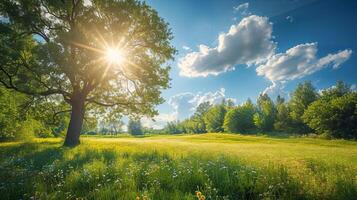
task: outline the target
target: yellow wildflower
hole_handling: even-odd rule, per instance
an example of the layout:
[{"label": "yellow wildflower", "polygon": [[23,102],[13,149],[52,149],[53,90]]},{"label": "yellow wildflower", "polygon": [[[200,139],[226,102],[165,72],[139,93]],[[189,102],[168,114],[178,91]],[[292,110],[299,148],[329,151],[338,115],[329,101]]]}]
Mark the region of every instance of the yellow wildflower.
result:
[{"label": "yellow wildflower", "polygon": [[196,194],[197,198],[200,198],[202,194],[200,191],[196,191]]}]

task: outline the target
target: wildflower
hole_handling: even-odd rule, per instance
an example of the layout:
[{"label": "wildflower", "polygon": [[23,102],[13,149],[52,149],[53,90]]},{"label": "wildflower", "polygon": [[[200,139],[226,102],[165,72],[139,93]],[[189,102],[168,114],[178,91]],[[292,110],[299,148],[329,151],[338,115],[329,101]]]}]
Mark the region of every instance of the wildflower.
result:
[{"label": "wildflower", "polygon": [[199,191],[196,191],[196,196],[198,199],[199,200],[205,200],[205,196]]}]

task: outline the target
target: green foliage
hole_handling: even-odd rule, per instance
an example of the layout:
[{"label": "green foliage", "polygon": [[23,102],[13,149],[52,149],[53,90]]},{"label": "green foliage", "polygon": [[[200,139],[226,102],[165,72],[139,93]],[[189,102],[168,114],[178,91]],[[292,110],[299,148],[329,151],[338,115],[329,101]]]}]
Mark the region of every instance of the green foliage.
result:
[{"label": "green foliage", "polygon": [[31,102],[27,103],[28,109],[27,116],[41,123],[43,127],[42,129],[42,133],[37,134],[38,136],[43,137],[47,137],[51,136],[62,137],[64,136],[67,129],[69,120],[70,108],[68,105],[60,101],[61,97],[57,95],[58,96],[45,97],[31,98]]},{"label": "green foliage", "polygon": [[304,123],[302,119],[302,115],[303,115],[306,108],[319,97],[314,87],[311,83],[307,81],[299,84],[295,90],[291,95],[291,101],[290,99],[288,106],[289,104],[290,115],[292,122],[294,131],[301,133],[306,133],[310,131],[309,127],[305,124]]},{"label": "green foliage", "polygon": [[187,119],[182,122],[181,123],[182,131],[186,133],[206,133],[206,126],[203,120],[204,119],[198,118],[189,118],[191,119]]},{"label": "green foliage", "polygon": [[203,119],[204,115],[210,110],[211,107],[212,109],[212,106],[210,102],[202,102],[204,103],[200,103],[197,107],[195,112],[193,116],[193,118],[196,118]]},{"label": "green foliage", "polygon": [[273,102],[267,94],[262,94],[258,97],[257,104],[257,113],[254,114],[254,122],[255,126],[261,130],[266,131],[271,131],[274,127],[274,123],[276,116],[276,110],[275,106]]},{"label": "green foliage", "polygon": [[2,87],[0,87],[0,136],[0,140],[4,140],[14,138],[17,130],[20,126],[19,121],[18,101],[21,97],[18,95],[14,93],[10,93],[10,91],[6,90]]},{"label": "green foliage", "polygon": [[274,129],[278,131],[289,132],[291,132],[291,121],[289,108],[287,104],[281,99],[280,98],[278,102],[277,100],[276,111],[276,118],[274,124]]},{"label": "green foliage", "polygon": [[35,137],[48,137],[52,136],[52,132],[44,123],[41,119],[37,118],[35,112],[34,114],[33,109],[29,104],[30,98],[20,93],[11,91],[1,87],[0,88],[0,140],[26,140]]},{"label": "green foliage", "polygon": [[229,110],[226,115],[224,121],[224,131],[227,132],[232,133],[245,132],[253,128],[254,128],[253,117],[253,116],[255,112],[255,108],[251,101],[249,99],[245,104],[236,107]]},{"label": "green foliage", "polygon": [[225,116],[227,109],[226,111],[225,105],[218,105],[214,106],[207,111],[204,116],[204,121],[208,132],[223,132],[223,124]]},{"label": "green foliage", "polygon": [[181,125],[179,121],[171,121],[173,122],[168,122],[164,129],[164,132],[171,134],[178,134],[183,133],[183,131],[181,127]]},{"label": "green foliage", "polygon": [[139,119],[129,119],[128,126],[128,133],[132,135],[142,135],[143,133],[141,122]]},{"label": "green foliage", "polygon": [[[96,112],[95,115],[91,117],[92,119],[92,128],[88,131],[92,134],[97,133],[95,134],[106,135],[115,135],[120,134],[124,132],[123,130],[124,122],[122,121],[122,117],[121,113],[114,113],[110,112],[108,116],[108,113],[104,113]],[[104,118],[102,117],[102,120],[98,121],[97,118],[101,118],[99,116],[104,116],[102,115],[106,116]]]},{"label": "green foliage", "polygon": [[82,129],[82,132],[80,133],[85,134],[91,132],[95,132],[97,131],[97,127],[98,123],[96,118],[94,117],[87,117],[84,121]]},{"label": "green foliage", "polygon": [[183,132],[188,133],[206,133],[207,131],[206,125],[205,122],[204,117],[208,111],[212,108],[212,106],[210,102],[203,102],[198,105],[194,114],[188,119],[184,120],[181,124],[181,128]]},{"label": "green foliage", "polygon": [[304,122],[307,124],[318,133],[322,134],[323,133],[330,135],[334,137],[343,138],[357,138],[357,92],[352,92],[347,94],[340,94],[333,97],[327,98],[323,98],[312,103],[305,112],[303,116]]},{"label": "green foliage", "polygon": [[[1,0],[0,5],[0,16],[4,16],[8,20],[0,22],[0,83],[7,88],[36,97],[44,97],[61,96],[60,101],[69,104],[75,113],[70,129],[73,136],[79,135],[84,115],[85,108],[102,107],[111,107],[107,111],[117,112],[130,115],[141,115],[154,116],[157,112],[154,107],[164,101],[160,96],[162,90],[169,87],[169,71],[170,67],[166,64],[168,60],[172,59],[176,51],[170,43],[173,37],[168,25],[158,14],[155,10],[141,1],[134,0],[112,1],[93,1],[90,5],[85,5],[85,1]],[[106,57],[105,52],[110,48],[119,48],[125,55],[125,62],[118,66],[104,59]],[[77,137],[76,141],[66,141],[77,145],[79,141]]]},{"label": "green foliage", "polygon": [[321,99],[327,101],[331,100],[335,98],[344,96],[344,95],[352,92],[352,91],[349,85],[348,85],[342,81],[338,81],[335,86],[332,87],[324,90],[322,90]]}]

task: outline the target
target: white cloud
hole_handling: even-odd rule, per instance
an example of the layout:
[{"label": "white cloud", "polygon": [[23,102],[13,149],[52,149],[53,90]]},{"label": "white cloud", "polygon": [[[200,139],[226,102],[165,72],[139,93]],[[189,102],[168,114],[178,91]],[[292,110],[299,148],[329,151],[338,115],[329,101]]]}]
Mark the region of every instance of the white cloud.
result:
[{"label": "white cloud", "polygon": [[318,61],[318,66],[322,66],[322,67],[327,65],[332,64],[333,69],[335,69],[339,68],[341,64],[348,60],[351,54],[352,54],[352,50],[347,49],[345,50],[338,52],[340,53],[333,54],[329,54],[326,56],[322,58]]},{"label": "white cloud", "polygon": [[264,95],[265,93],[267,94],[272,98],[274,99],[275,98],[279,95],[282,97],[286,98],[288,94],[286,93],[284,89],[285,89],[285,82],[272,82],[272,85],[271,85],[264,90],[263,93]]},{"label": "white cloud", "polygon": [[191,51],[193,50],[189,47],[184,45],[183,47],[182,45],[182,49],[184,49],[186,51]]},{"label": "white cloud", "polygon": [[236,102],[236,100],[232,98],[227,98],[225,94],[225,90],[226,89],[222,88],[214,92],[201,93],[195,94],[189,92],[178,94],[174,96],[173,96],[169,99],[168,104],[172,107],[174,111],[173,112],[177,116],[176,119],[180,119],[181,120],[186,118],[193,114],[196,108],[200,103],[207,102],[207,101],[211,103],[212,104],[217,104],[221,103],[224,99],[229,99],[233,101],[234,102]]},{"label": "white cloud", "polygon": [[235,12],[240,13],[242,15],[249,15],[250,13],[248,12],[249,4],[248,2],[244,3],[243,3],[235,7],[233,7],[234,11]]},{"label": "white cloud", "polygon": [[353,50],[344,50],[334,54],[328,54],[326,57],[318,58],[316,54],[318,50],[317,43],[308,43],[304,44],[301,44],[289,49],[284,53],[275,54],[274,56],[270,57],[266,63],[259,66],[256,70],[258,75],[263,76],[270,80],[273,84],[264,91],[269,94],[275,95],[283,93],[284,83],[287,81],[301,78],[314,73],[326,67],[331,66],[335,69],[339,67],[342,63],[349,59],[349,58]]},{"label": "white cloud", "polygon": [[236,100],[232,98],[226,98],[225,91],[225,89],[224,88],[220,88],[218,91],[214,92],[209,92],[202,94],[203,93],[198,93],[191,101],[195,106],[191,109],[194,110],[200,104],[205,102],[209,102],[214,105],[217,104],[221,104],[224,99],[229,100],[227,99],[234,101],[232,102],[236,102]]},{"label": "white cloud", "polygon": [[194,94],[189,92],[184,92],[186,93],[181,93],[173,96],[168,100],[168,104],[172,107],[173,111],[173,112],[176,116],[177,119],[182,119],[188,117],[191,113],[192,112],[191,110],[194,105],[192,101],[192,100],[195,96]]},{"label": "white cloud", "polygon": [[160,114],[156,116],[153,118],[142,118],[141,120],[142,124],[144,127],[148,127],[156,129],[160,129],[164,128],[168,121],[169,122],[177,120],[177,117],[175,113],[169,113],[171,114],[164,113],[160,113]]},{"label": "white cloud", "polygon": [[205,45],[199,45],[199,51],[189,53],[179,60],[178,66],[181,68],[180,75],[191,77],[196,77],[201,76],[205,77],[209,75],[217,75],[224,72],[234,70],[234,66],[240,64],[248,64],[246,65],[259,64],[274,54],[276,45],[272,40],[272,23],[270,23],[267,17],[262,17],[253,15],[242,19],[238,24],[231,26],[229,32],[220,34],[218,38],[218,46],[211,48]]},{"label": "white cloud", "polygon": [[167,103],[171,106],[173,112],[169,113],[161,113],[153,118],[141,118],[142,125],[146,127],[150,127],[156,129],[160,129],[164,127],[168,122],[185,119],[189,117],[194,113],[196,108],[199,104],[207,101],[214,105],[221,103],[224,99],[229,100],[236,102],[236,99],[232,98],[227,98],[225,94],[225,89],[223,88],[213,92],[201,93],[201,92],[196,94],[189,92],[181,93],[173,96],[169,99]]},{"label": "white cloud", "polygon": [[259,76],[264,76],[273,82],[280,81],[284,81],[297,79],[309,75],[326,67],[331,65],[335,68],[337,68],[351,56],[352,50],[347,50],[341,51],[335,54],[330,54],[326,56],[321,58],[317,58],[317,43],[308,43],[304,44],[301,44],[289,49],[284,53],[280,53],[270,57],[266,63],[259,66],[256,70]]}]

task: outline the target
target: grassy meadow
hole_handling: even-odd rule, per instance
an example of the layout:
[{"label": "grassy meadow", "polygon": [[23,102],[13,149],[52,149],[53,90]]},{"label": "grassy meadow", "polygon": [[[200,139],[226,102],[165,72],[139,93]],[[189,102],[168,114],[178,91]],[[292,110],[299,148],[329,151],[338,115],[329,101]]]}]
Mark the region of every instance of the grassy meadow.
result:
[{"label": "grassy meadow", "polygon": [[82,137],[80,145],[74,148],[63,147],[61,139],[54,138],[48,139],[37,139],[27,142],[9,142],[0,144],[0,199],[141,199],[296,199],[357,199],[357,142],[341,140],[327,140],[311,138],[248,136],[228,134],[203,134],[201,135],[167,135],[138,137],[124,136],[116,138],[102,137]]}]

